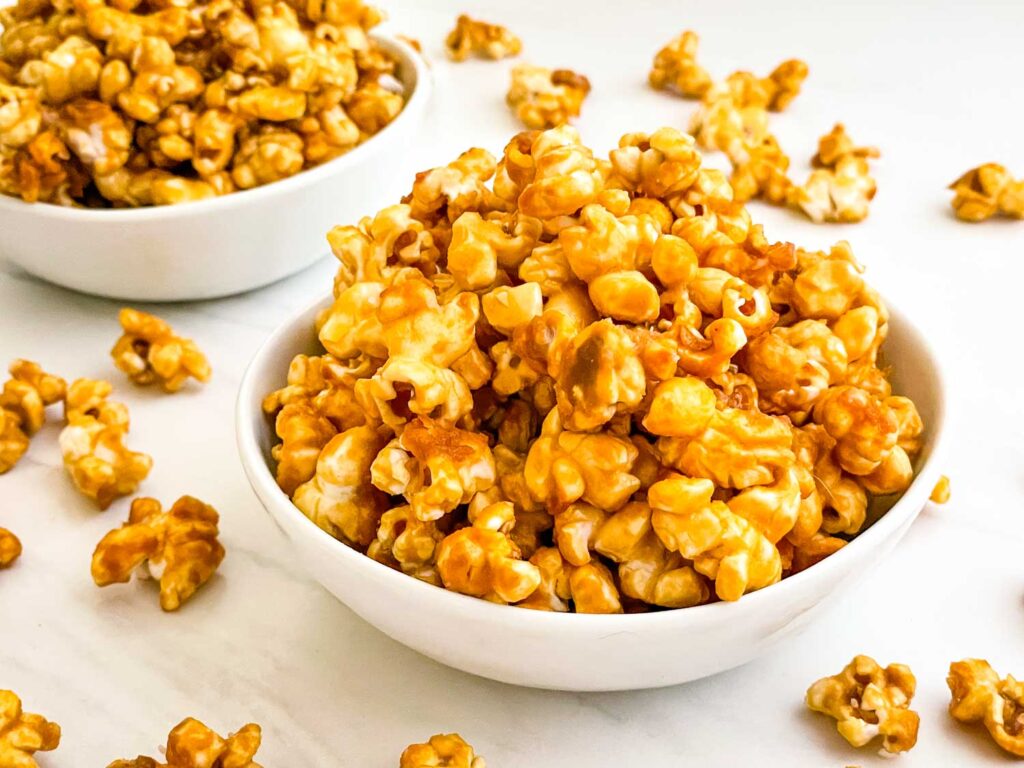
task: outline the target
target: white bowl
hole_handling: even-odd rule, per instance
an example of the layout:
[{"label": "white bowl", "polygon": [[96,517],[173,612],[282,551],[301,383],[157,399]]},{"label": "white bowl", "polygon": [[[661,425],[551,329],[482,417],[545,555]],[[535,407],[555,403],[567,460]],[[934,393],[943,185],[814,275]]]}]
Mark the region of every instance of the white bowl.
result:
[{"label": "white bowl", "polygon": [[275,441],[272,426],[261,410],[262,396],[284,384],[289,361],[297,353],[322,353],[313,328],[315,314],[329,303],[325,299],[293,317],[273,333],[252,361],[242,381],[237,406],[237,439],[243,467],[259,499],[296,549],[295,561],[353,611],[393,639],[444,664],[502,682],[540,688],[581,691],[639,689],[666,686],[701,678],[744,664],[806,626],[837,591],[852,584],[895,547],[923,507],[939,475],[939,440],[944,418],[944,388],[938,364],[922,334],[900,313],[892,310],[886,360],[893,367],[895,389],[915,400],[926,425],[924,449],[917,459],[917,475],[908,491],[879,519],[844,548],[817,565],[735,602],[633,615],[590,615],[546,613],[498,605],[435,587],[384,566],[329,536],[301,513],[275,483],[269,452]]},{"label": "white bowl", "polygon": [[199,300],[247,291],[276,281],[305,268],[328,252],[324,234],[338,221],[355,221],[405,194],[405,185],[415,169],[408,167],[406,147],[414,143],[424,118],[432,81],[423,59],[404,42],[378,33],[372,38],[398,61],[397,76],[408,96],[403,111],[379,133],[345,155],[281,181],[219,198],[173,206],[110,210],[78,209],[23,201],[0,194],[0,254],[38,277],[80,291],[114,298],[141,301]]}]

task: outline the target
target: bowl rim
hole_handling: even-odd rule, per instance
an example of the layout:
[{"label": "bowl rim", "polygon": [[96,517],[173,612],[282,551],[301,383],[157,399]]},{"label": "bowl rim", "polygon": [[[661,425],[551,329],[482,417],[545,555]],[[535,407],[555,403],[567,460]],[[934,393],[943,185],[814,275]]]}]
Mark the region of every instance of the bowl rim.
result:
[{"label": "bowl rim", "polygon": [[362,161],[398,132],[397,127],[421,118],[433,89],[432,74],[423,56],[417,53],[408,43],[384,31],[372,30],[368,35],[382,47],[398,59],[398,64],[414,74],[412,88],[400,113],[378,132],[343,155],[279,181],[209,199],[174,205],[152,206],[117,209],[94,209],[63,206],[49,203],[29,202],[0,193],[0,211],[28,213],[61,221],[130,223],[180,218],[207,212],[221,212],[269,197],[284,195],[344,171],[350,166]]},{"label": "bowl rim", "polygon": [[[931,384],[935,389],[935,411],[928,426],[927,457],[908,488],[876,522],[838,551],[809,568],[731,602],[720,601],[679,609],[666,609],[636,614],[584,614],[522,609],[494,603],[429,584],[373,560],[322,530],[299,510],[277,484],[259,446],[250,408],[258,409],[257,418],[266,418],[260,406],[265,393],[255,392],[257,374],[266,358],[276,353],[287,338],[293,336],[300,325],[333,300],[329,295],[294,313],[264,341],[243,374],[236,403],[236,442],[245,474],[262,505],[290,539],[293,530],[315,538],[321,549],[330,549],[354,568],[367,569],[392,582],[397,590],[407,588],[424,600],[433,600],[440,609],[460,613],[476,612],[480,621],[540,629],[622,632],[649,630],[669,624],[701,623],[706,624],[734,620],[742,615],[780,602],[813,581],[828,581],[868,548],[878,546],[917,516],[927,502],[938,476],[943,452],[943,436],[947,415],[947,386],[943,368],[932,344],[913,321],[887,303],[891,320],[909,335],[911,345],[918,347],[932,368]],[[290,521],[287,530],[277,519],[279,514]]]}]

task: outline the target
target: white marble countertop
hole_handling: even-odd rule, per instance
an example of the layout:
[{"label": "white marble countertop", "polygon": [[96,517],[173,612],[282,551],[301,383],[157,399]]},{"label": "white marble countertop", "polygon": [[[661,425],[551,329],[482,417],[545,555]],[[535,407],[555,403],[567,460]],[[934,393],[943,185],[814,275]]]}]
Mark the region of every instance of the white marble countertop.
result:
[{"label": "white marble countertop", "polygon": [[[100,768],[116,757],[153,754],[174,722],[193,714],[224,733],[252,720],[265,728],[261,762],[269,766],[394,766],[403,746],[439,731],[459,730],[496,766],[807,766],[881,765],[872,751],[847,748],[828,719],[805,713],[801,696],[812,679],[837,671],[857,652],[911,664],[919,680],[920,742],[901,763],[921,766],[1006,764],[1004,757],[980,732],[953,723],[945,713],[947,664],[965,656],[988,657],[998,670],[1024,675],[1024,448],[1024,364],[1017,335],[1024,268],[1024,222],[957,223],[944,185],[975,164],[995,159],[1024,174],[1021,136],[1024,6],[1011,4],[842,3],[805,10],[805,3],[676,4],[657,0],[601,5],[581,1],[507,4],[494,0],[473,5],[479,17],[506,22],[525,39],[525,60],[580,70],[595,84],[579,124],[587,144],[605,150],[625,131],[684,125],[694,104],[650,91],[643,83],[652,55],[671,35],[690,27],[702,34],[701,60],[719,77],[739,67],[764,73],[786,56],[806,58],[812,73],[800,98],[772,124],[802,177],[818,136],[842,119],[856,140],[880,145],[879,190],[868,222],[853,226],[815,226],[785,211],[751,206],[772,237],[814,247],[849,238],[876,286],[926,327],[948,366],[952,416],[947,472],[953,479],[953,499],[946,507],[928,507],[895,553],[802,635],[746,667],[691,685],[649,692],[582,695],[516,689],[446,669],[396,644],[365,624],[305,576],[245,481],[235,453],[232,408],[242,369],[277,323],[327,290],[334,265],[328,260],[291,280],[246,296],[156,310],[206,350],[216,370],[210,385],[171,397],[130,387],[112,368],[107,352],[117,335],[117,304],[48,286],[0,264],[0,362],[25,355],[66,376],[111,376],[132,414],[131,444],[153,454],[156,466],[140,491],[169,502],[185,492],[218,507],[228,556],[212,582],[178,614],[162,615],[151,583],[97,590],[88,574],[94,543],[127,515],[127,499],[99,514],[71,486],[60,463],[56,424],[45,427],[18,468],[0,478],[0,523],[19,533],[26,551],[15,567],[0,574],[0,687],[18,691],[29,708],[63,725],[62,748],[39,759],[45,767]],[[409,151],[409,172],[446,161],[474,143],[498,152],[516,127],[502,102],[510,63],[447,64],[440,44],[460,4],[389,2],[393,26],[422,40],[434,64],[437,89],[428,135]]]}]

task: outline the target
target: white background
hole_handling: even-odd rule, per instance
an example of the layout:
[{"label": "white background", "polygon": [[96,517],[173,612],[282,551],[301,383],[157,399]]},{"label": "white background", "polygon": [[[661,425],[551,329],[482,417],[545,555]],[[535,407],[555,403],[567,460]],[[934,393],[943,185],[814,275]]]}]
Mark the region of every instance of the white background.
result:
[{"label": "white background", "polygon": [[[106,353],[118,334],[115,303],[65,292],[0,265],[0,362],[25,355],[66,376],[110,376],[132,411],[131,446],[152,453],[156,466],[141,490],[168,502],[187,492],[218,507],[228,556],[215,579],[177,615],[162,615],[151,583],[97,590],[88,575],[94,543],[127,514],[127,500],[100,514],[72,489],[61,467],[55,425],[45,428],[17,469],[0,478],[0,522],[20,534],[26,551],[16,567],[0,574],[0,685],[21,693],[27,707],[63,724],[63,747],[40,760],[46,766],[94,768],[119,757],[154,752],[174,723],[193,714],[224,733],[252,719],[265,727],[260,761],[268,766],[394,766],[402,747],[438,731],[459,730],[498,768],[576,766],[807,766],[882,765],[872,751],[847,748],[827,719],[803,711],[802,692],[818,676],[835,672],[856,652],[910,664],[919,679],[920,742],[904,765],[1000,765],[1008,762],[980,732],[953,723],[945,713],[947,663],[966,656],[988,657],[999,671],[1024,675],[1024,486],[1021,294],[1024,275],[1024,222],[957,223],[944,186],[973,165],[998,160],[1024,176],[1022,3],[838,3],[500,2],[475,3],[474,14],[507,24],[525,40],[524,61],[582,71],[595,86],[578,124],[587,143],[604,153],[623,132],[685,125],[695,104],[647,89],[645,77],[655,50],[685,27],[702,35],[701,60],[717,78],[742,67],[764,75],[782,58],[802,57],[812,72],[799,99],[771,123],[802,179],[818,136],[842,120],[857,141],[880,146],[884,156],[874,164],[879,190],[867,222],[849,226],[816,226],[788,211],[751,206],[771,237],[817,248],[847,237],[875,285],[926,329],[947,364],[952,409],[947,470],[954,483],[951,504],[927,509],[895,553],[802,636],[744,668],[683,687],[625,694],[575,695],[516,689],[444,669],[376,633],[308,579],[246,485],[234,448],[232,403],[244,366],[266,335],[287,315],[329,290],[331,262],[259,293],[214,302],[160,307],[159,313],[205,348],[216,370],[210,385],[171,397],[130,388],[112,368]],[[463,4],[389,2],[393,28],[421,39],[433,64],[437,94],[423,139],[408,151],[409,173],[448,160],[475,143],[498,153],[517,127],[503,103],[511,62],[448,64],[440,43]],[[0,232],[1,252],[16,232]],[[345,224],[357,212],[338,212]]]}]

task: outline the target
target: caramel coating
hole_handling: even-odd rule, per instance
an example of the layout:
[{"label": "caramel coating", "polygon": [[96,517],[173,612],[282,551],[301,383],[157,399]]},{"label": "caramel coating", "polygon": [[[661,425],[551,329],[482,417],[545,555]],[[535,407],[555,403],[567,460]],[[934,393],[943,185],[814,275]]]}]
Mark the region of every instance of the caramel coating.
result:
[{"label": "caramel coating", "polygon": [[0,192],[29,201],[88,207],[127,207],[186,203],[278,181],[346,153],[384,128],[404,108],[405,96],[395,76],[396,64],[368,34],[383,19],[381,12],[359,1],[337,4],[214,0],[208,3],[114,2],[82,0],[55,5],[24,0],[0,13]]},{"label": "caramel coating", "polygon": [[[717,600],[734,600],[815,565],[863,530],[872,498],[903,492],[911,481],[927,428],[910,399],[894,394],[878,359],[888,331],[888,313],[845,241],[821,252],[769,240],[734,193],[727,174],[703,167],[694,139],[672,128],[624,135],[607,158],[596,157],[569,125],[514,135],[498,159],[480,148],[469,149],[450,163],[418,173],[404,200],[328,235],[339,264],[332,303],[316,320],[322,355],[296,355],[283,385],[263,401],[281,440],[272,450],[279,484],[305,514],[328,534],[402,574],[476,598],[543,611],[612,614],[688,607]],[[727,82],[731,98],[762,111],[785,106],[806,73],[792,61],[764,80],[740,72]],[[864,152],[835,136],[831,144],[859,157]]]},{"label": "caramel coating", "polygon": [[527,127],[533,129],[549,129],[568,122],[579,116],[583,101],[592,89],[587,77],[567,69],[550,69],[524,64],[513,67],[511,85],[506,97],[506,101],[518,119]]},{"label": "caramel coating", "polygon": [[4,528],[0,528],[0,569],[10,567],[18,558],[21,554],[22,550],[22,544],[16,535],[10,531]]},{"label": "caramel coating", "polygon": [[163,750],[165,762],[160,762],[150,757],[140,756],[134,759],[115,760],[106,768],[206,768],[261,768],[253,759],[261,744],[261,727],[253,723],[247,724],[225,739],[201,722],[193,718],[186,718],[173,728],[168,735],[166,746]]},{"label": "caramel coating", "polygon": [[143,496],[133,500],[127,522],[106,534],[97,545],[92,558],[91,572],[96,585],[101,587],[129,581],[134,572],[159,581],[161,609],[169,612],[177,610],[211,577],[223,559],[225,552],[217,537],[219,516],[214,508],[190,496],[182,496],[165,512],[157,500]]},{"label": "caramel coating", "polygon": [[59,745],[62,731],[58,724],[46,720],[43,716],[23,711],[21,700],[14,692],[7,690],[0,690],[0,766],[11,766],[11,768],[38,768],[38,764],[32,756],[37,752],[54,751]]},{"label": "caramel coating", "polygon": [[979,222],[998,214],[1013,218],[1024,218],[1024,180],[1016,180],[1004,166],[994,163],[987,163],[966,172],[948,187],[956,193],[951,203],[958,218],[970,222]]},{"label": "caramel coating", "polygon": [[10,378],[0,391],[0,475],[12,469],[28,449],[30,438],[44,425],[47,407],[65,399],[66,395],[66,382],[61,378],[44,372],[38,364],[29,360],[17,359],[9,367]]},{"label": "caramel coating", "polygon": [[427,742],[408,745],[400,757],[399,768],[487,768],[484,758],[476,754],[473,748],[457,733],[451,734],[438,734],[431,737]]},{"label": "caramel coating", "polygon": [[464,61],[473,55],[489,59],[496,60],[517,55],[522,50],[522,43],[520,39],[503,26],[473,19],[465,14],[460,14],[457,19],[455,28],[447,35],[445,42],[445,51],[450,59],[457,62]]},{"label": "caramel coating", "polygon": [[200,382],[208,381],[212,371],[205,357],[192,340],[177,336],[166,322],[150,314],[125,307],[119,314],[119,320],[124,332],[110,352],[115,364],[136,384],[145,385],[158,382],[166,392],[177,392],[190,377]]},{"label": "caramel coating", "polygon": [[862,747],[881,735],[883,749],[891,754],[908,751],[916,744],[920,716],[909,707],[916,688],[916,681],[908,666],[900,664],[892,664],[883,669],[870,657],[858,654],[839,674],[819,680],[807,690],[806,703],[810,709],[836,718],[838,732],[853,746]]}]

